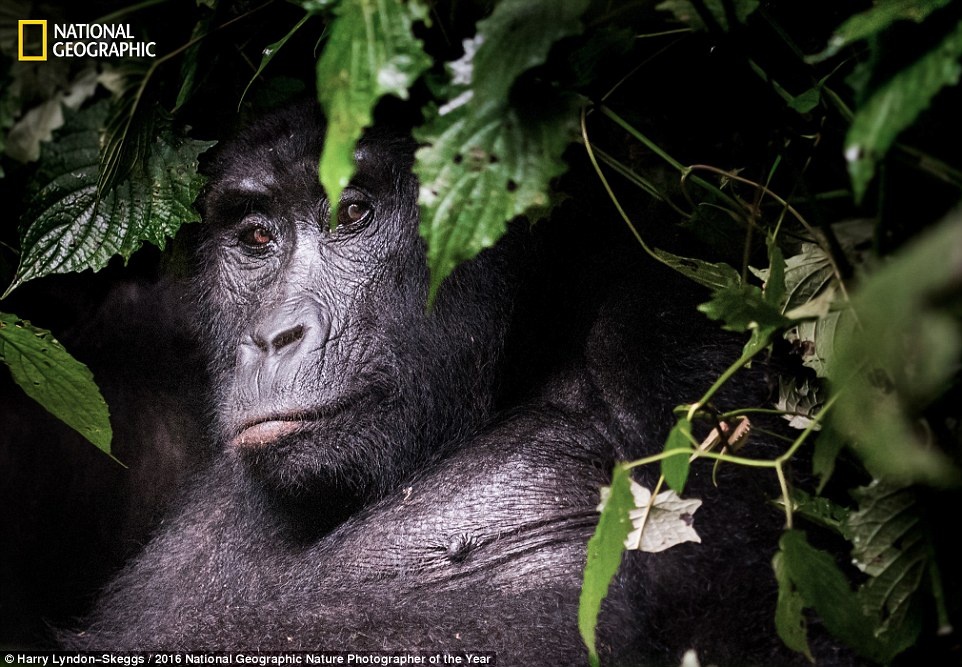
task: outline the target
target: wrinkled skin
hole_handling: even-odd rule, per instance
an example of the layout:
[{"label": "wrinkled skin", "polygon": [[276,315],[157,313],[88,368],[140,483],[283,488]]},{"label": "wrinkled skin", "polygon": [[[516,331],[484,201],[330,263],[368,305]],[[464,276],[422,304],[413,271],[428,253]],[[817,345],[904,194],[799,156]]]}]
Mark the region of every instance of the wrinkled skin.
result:
[{"label": "wrinkled skin", "polygon": [[[329,229],[330,209],[315,173],[321,138],[318,124],[287,117],[261,125],[211,167],[212,184],[201,203],[210,232],[200,250],[200,310],[209,328],[201,337],[211,343],[212,375],[218,391],[218,438],[266,486],[286,495],[324,494],[341,506],[391,490],[413,469],[439,456],[464,428],[484,417],[489,409],[494,368],[488,361],[497,357],[509,304],[497,291],[484,295],[472,276],[464,277],[439,306],[446,317],[425,315],[428,274],[423,264],[412,268],[410,258],[421,254],[421,242],[409,214],[416,207],[416,183],[409,171],[410,145],[397,139],[369,139],[357,150],[358,175],[341,197],[337,228]],[[277,142],[274,137],[294,134],[295,141]]]},{"label": "wrinkled skin", "polygon": [[[64,643],[76,648],[181,649],[497,651],[499,665],[581,665],[587,657],[577,631],[577,607],[587,543],[597,521],[598,493],[615,461],[658,451],[671,424],[671,407],[700,394],[739,347],[708,335],[666,275],[636,266],[626,275],[595,234],[533,244],[523,230],[460,269],[442,288],[434,310],[425,312],[427,276],[407,144],[372,135],[358,149],[359,174],[340,202],[338,229],[328,229],[328,206],[315,177],[321,130],[310,110],[299,109],[261,123],[221,150],[201,204],[206,223],[195,282],[200,333],[209,348],[221,456],[197,477],[160,533],[107,589],[82,634],[67,634]],[[782,517],[764,502],[775,490],[733,466],[722,466],[715,488],[710,466],[694,468],[688,492],[706,501],[695,520],[703,544],[684,544],[661,554],[629,553],[603,607],[600,645],[608,661],[677,666],[685,649],[695,646],[706,665],[807,664],[779,644],[770,627],[776,590],[769,569]],[[825,643],[814,642],[822,664],[851,664]],[[635,478],[653,488],[658,469],[639,470]]]}]

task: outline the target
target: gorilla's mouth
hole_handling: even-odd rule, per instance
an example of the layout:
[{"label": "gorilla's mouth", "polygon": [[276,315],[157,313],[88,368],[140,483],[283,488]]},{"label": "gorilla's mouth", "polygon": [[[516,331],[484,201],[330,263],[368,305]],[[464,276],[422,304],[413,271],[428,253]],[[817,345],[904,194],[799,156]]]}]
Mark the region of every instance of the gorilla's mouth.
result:
[{"label": "gorilla's mouth", "polygon": [[247,425],[235,436],[229,442],[229,446],[234,449],[255,449],[262,448],[302,429],[307,425],[307,419],[292,416],[288,418],[273,417]]},{"label": "gorilla's mouth", "polygon": [[308,409],[298,408],[265,414],[243,421],[238,432],[227,442],[230,449],[251,450],[260,449],[273,444],[290,435],[307,430],[319,422],[343,412],[347,406],[360,403],[360,399],[353,398],[335,401],[328,405]]},{"label": "gorilla's mouth", "polygon": [[262,449],[290,435],[316,428],[318,423],[352,411],[348,409],[384,402],[383,394],[368,386],[364,393],[351,394],[346,398],[340,398],[329,403],[311,408],[296,407],[283,409],[278,412],[263,413],[240,421],[239,428],[227,442],[229,449],[248,450]]}]

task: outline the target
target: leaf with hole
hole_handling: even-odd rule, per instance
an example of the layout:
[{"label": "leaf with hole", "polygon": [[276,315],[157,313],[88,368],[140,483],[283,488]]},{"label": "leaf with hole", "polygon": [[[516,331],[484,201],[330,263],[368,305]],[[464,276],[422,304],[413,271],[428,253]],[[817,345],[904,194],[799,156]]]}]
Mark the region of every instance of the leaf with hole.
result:
[{"label": "leaf with hole", "polygon": [[426,145],[417,152],[415,170],[420,180],[421,234],[428,246],[428,263],[431,270],[431,302],[441,282],[459,264],[494,244],[504,233],[509,220],[532,210],[547,207],[549,203],[548,187],[550,180],[566,170],[561,154],[576,135],[575,114],[563,105],[554,105],[547,115],[521,114],[497,102],[480,108],[467,104],[437,117],[417,132],[417,138]]},{"label": "leaf with hole", "polygon": [[660,249],[654,249],[653,252],[657,258],[665,264],[694,281],[704,286],[715,289],[741,285],[741,275],[727,263],[710,263],[699,259],[680,256]]},{"label": "leaf with hole", "polygon": [[[701,543],[701,538],[693,528],[693,516],[702,504],[702,500],[690,498],[684,500],[673,490],[663,491],[653,498],[650,490],[631,479],[631,491],[635,508],[628,513],[633,528],[626,538],[625,548],[651,553],[657,553],[686,542]],[[606,488],[602,488],[602,502],[606,501]]]}]

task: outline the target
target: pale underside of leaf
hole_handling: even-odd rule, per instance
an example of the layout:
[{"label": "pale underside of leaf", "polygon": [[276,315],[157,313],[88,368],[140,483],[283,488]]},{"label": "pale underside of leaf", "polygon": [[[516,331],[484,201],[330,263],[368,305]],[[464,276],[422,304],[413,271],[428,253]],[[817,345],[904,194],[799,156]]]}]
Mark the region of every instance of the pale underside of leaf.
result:
[{"label": "pale underside of leaf", "polygon": [[632,480],[631,491],[635,507],[629,514],[633,529],[625,539],[625,549],[656,553],[686,542],[702,542],[693,525],[693,516],[702,503],[700,499],[683,499],[672,490],[661,492],[652,499],[651,491]]}]

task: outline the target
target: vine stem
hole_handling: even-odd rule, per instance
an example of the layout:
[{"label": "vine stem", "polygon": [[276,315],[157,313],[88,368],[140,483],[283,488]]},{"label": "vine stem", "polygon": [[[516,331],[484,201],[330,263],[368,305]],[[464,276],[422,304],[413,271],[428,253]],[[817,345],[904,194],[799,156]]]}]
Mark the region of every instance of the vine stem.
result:
[{"label": "vine stem", "polygon": [[[775,459],[761,460],[713,452],[703,452],[698,449],[698,443],[691,439],[695,450],[677,449],[666,451],[626,463],[626,470],[659,462],[674,456],[687,455],[690,459],[703,458],[750,467],[774,469],[778,479],[785,509],[785,528],[790,529],[793,525],[793,511],[788,482],[784,467],[820,423],[822,417],[828,412],[838,395],[837,393],[826,404],[807,427],[784,453]],[[810,232],[817,243],[821,240],[794,207],[763,185],[707,165],[684,166],[608,108],[602,105],[596,108],[682,174],[682,181],[688,180],[710,191],[736,208],[742,208],[738,202],[704,179],[693,173],[698,169],[708,170],[738,181],[752,185],[773,198],[798,220]],[[648,255],[660,262],[665,263],[647,244],[621,205],[610,184],[602,171],[588,135],[586,122],[587,106],[583,106],[580,115],[580,126],[583,143],[589,159],[609,197],[634,237]],[[695,415],[728,380],[767,346],[757,344],[752,351],[745,353],[725,370],[699,400],[689,406],[687,418],[691,422]],[[660,475],[648,505],[649,512],[657,494],[664,482],[664,476]],[[841,279],[831,254],[827,253],[840,284]]]},{"label": "vine stem", "polygon": [[691,167],[686,167],[666,152],[656,143],[640,132],[608,107],[601,104],[598,108],[602,114],[611,120],[680,173],[683,180],[689,180],[712,193],[733,207],[740,209],[740,204],[734,199],[722,191],[716,186],[692,172]]},{"label": "vine stem", "polygon": [[825,242],[821,234],[811,226],[801,213],[788,202],[765,185],[713,166],[702,164],[696,164],[689,167],[691,171],[702,170],[718,174],[735,181],[750,185],[762,193],[772,198],[796,219],[808,232],[821,249],[830,263],[834,274],[844,296],[848,301],[848,296],[840,269],[831,250]]},{"label": "vine stem", "polygon": [[597,159],[587,132],[586,116],[588,111],[586,105],[581,108],[580,121],[580,126],[583,143],[588,157],[607,194],[621,217],[627,225],[635,239],[647,254],[661,263],[666,263],[649,247],[620,203],[603,172]]},{"label": "vine stem", "polygon": [[[665,451],[626,463],[625,468],[629,470],[637,467],[641,467],[667,459],[671,457],[684,455],[689,456],[692,461],[696,458],[704,458],[749,467],[774,469],[778,479],[784,506],[786,530],[793,527],[793,510],[788,482],[784,469],[785,464],[791,460],[799,449],[821,423],[824,417],[832,408],[840,393],[836,393],[826,403],[822,410],[812,417],[811,422],[793,442],[785,452],[773,459],[755,459],[714,452],[703,452],[698,450],[698,444],[692,439],[695,451],[680,448]],[[663,479],[661,475],[656,488],[660,489]],[[738,367],[737,361],[733,367]]]},{"label": "vine stem", "polygon": [[742,368],[753,358],[767,346],[765,345],[757,345],[751,352],[744,354],[724,371],[700,399],[696,402],[690,405],[687,416],[688,421],[693,420],[697,411],[701,409],[722,386],[738,371]]}]

